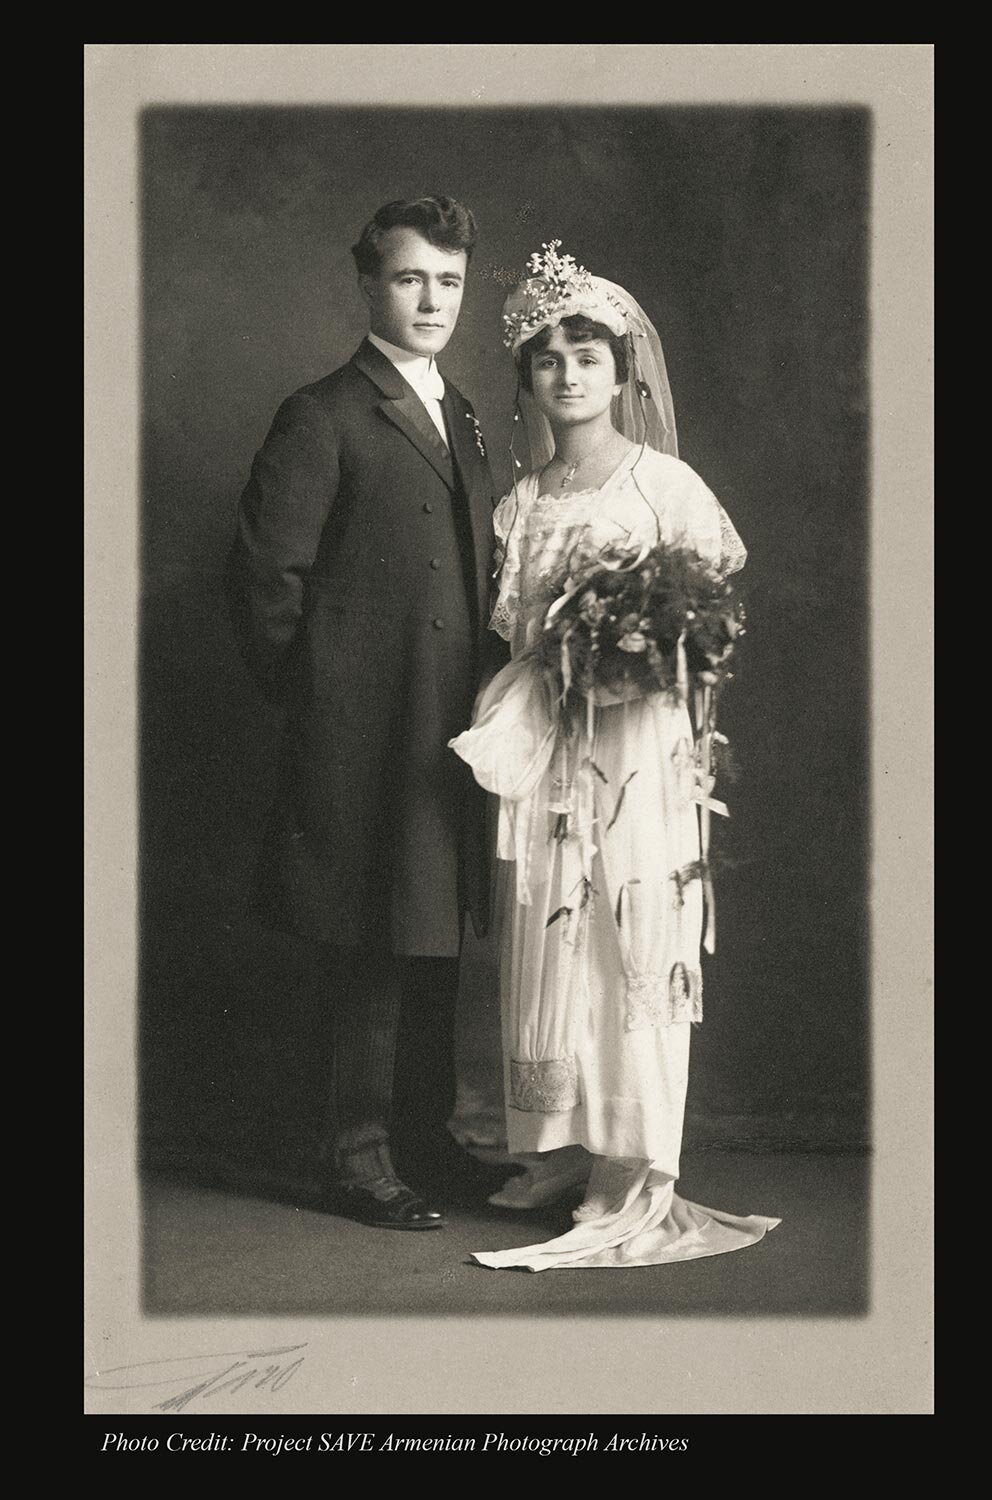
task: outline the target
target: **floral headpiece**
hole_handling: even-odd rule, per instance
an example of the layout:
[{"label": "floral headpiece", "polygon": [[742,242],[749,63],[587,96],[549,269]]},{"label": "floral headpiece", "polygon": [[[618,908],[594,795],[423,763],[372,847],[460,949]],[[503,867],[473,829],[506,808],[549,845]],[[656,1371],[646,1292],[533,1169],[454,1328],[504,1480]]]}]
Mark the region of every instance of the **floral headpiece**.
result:
[{"label": "floral headpiece", "polygon": [[531,255],[527,264],[528,276],[507,296],[502,317],[505,346],[515,352],[521,345],[545,327],[555,327],[567,316],[581,314],[608,327],[613,334],[621,336],[629,331],[627,311],[611,289],[612,284],[592,275],[571,256],[558,254],[562,241],[557,239],[542,244],[541,251]]}]

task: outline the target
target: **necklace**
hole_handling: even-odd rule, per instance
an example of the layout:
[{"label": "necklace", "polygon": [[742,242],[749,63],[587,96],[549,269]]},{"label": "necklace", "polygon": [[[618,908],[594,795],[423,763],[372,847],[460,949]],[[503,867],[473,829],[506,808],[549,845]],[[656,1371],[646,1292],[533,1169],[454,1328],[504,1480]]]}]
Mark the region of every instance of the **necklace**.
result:
[{"label": "necklace", "polygon": [[564,490],[570,487],[579,469],[583,467],[588,461],[601,453],[616,435],[612,430],[605,439],[587,454],[567,467],[559,483],[559,489]]}]

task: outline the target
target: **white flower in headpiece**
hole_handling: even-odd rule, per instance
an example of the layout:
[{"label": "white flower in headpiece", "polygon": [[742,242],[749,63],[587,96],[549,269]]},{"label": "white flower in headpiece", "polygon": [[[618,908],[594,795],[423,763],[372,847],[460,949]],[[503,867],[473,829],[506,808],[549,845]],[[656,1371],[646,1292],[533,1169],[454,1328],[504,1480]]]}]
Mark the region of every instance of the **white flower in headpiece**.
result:
[{"label": "white flower in headpiece", "polygon": [[594,277],[570,255],[559,253],[562,241],[554,238],[530,256],[527,265],[528,275],[507,299],[503,314],[504,344],[512,350],[546,326],[556,326],[564,317],[581,312],[596,321],[603,321],[617,334],[628,331],[625,308],[606,290],[600,279]]}]

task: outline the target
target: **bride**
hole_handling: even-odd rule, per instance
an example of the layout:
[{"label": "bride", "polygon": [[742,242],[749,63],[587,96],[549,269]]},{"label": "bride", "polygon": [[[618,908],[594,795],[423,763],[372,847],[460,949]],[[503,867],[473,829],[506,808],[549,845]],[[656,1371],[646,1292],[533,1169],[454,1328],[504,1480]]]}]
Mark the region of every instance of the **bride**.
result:
[{"label": "bride", "polygon": [[508,1148],[532,1165],[491,1201],[512,1206],[532,1206],[586,1185],[571,1231],[544,1244],[473,1256],[483,1266],[531,1268],[645,1265],[721,1253],[755,1242],[780,1221],[701,1208],[676,1196],[692,1022],[702,1020],[701,946],[712,947],[712,901],[705,856],[711,786],[701,787],[686,693],[590,694],[577,721],[562,716],[536,655],[546,619],[583,567],[612,552],[633,560],[658,544],[688,549],[723,576],[743,566],[745,550],[725,513],[701,479],[676,456],[674,417],[660,342],[640,306],[621,288],[584,270],[553,241],[530,259],[528,275],[506,300],[504,339],[516,359],[520,391],[517,416],[530,443],[532,467],[498,506],[494,520],[500,552],[499,591],[491,624],[511,645],[511,661],[480,696],[472,728],[450,743],[483,785],[500,796],[499,851],[506,906],[500,961]]}]

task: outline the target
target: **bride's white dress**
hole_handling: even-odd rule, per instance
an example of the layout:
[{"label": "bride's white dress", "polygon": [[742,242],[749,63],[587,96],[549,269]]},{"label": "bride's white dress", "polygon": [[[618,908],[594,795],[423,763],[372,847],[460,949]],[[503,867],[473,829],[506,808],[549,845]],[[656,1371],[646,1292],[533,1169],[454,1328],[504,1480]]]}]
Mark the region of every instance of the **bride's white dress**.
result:
[{"label": "bride's white dress", "polygon": [[529,476],[496,508],[494,529],[505,553],[492,625],[510,642],[512,660],[479,701],[473,728],[452,743],[483,783],[501,794],[499,850],[507,898],[500,965],[508,1142],[511,1154],[543,1153],[546,1177],[582,1176],[580,1150],[613,1160],[592,1206],[569,1233],[547,1243],[473,1257],[485,1266],[545,1268],[645,1265],[717,1254],[753,1243],[780,1221],[757,1216],[738,1217],[685,1202],[676,1195],[692,1022],[702,1019],[700,842],[692,728],[685,706],[674,696],[658,694],[593,709],[568,735],[560,730],[531,651],[549,603],[563,592],[571,575],[605,548],[635,549],[661,541],[690,547],[728,573],[744,564],[745,550],[713,494],[684,462],[649,449],[631,453],[599,491],[539,494],[538,475]]}]

